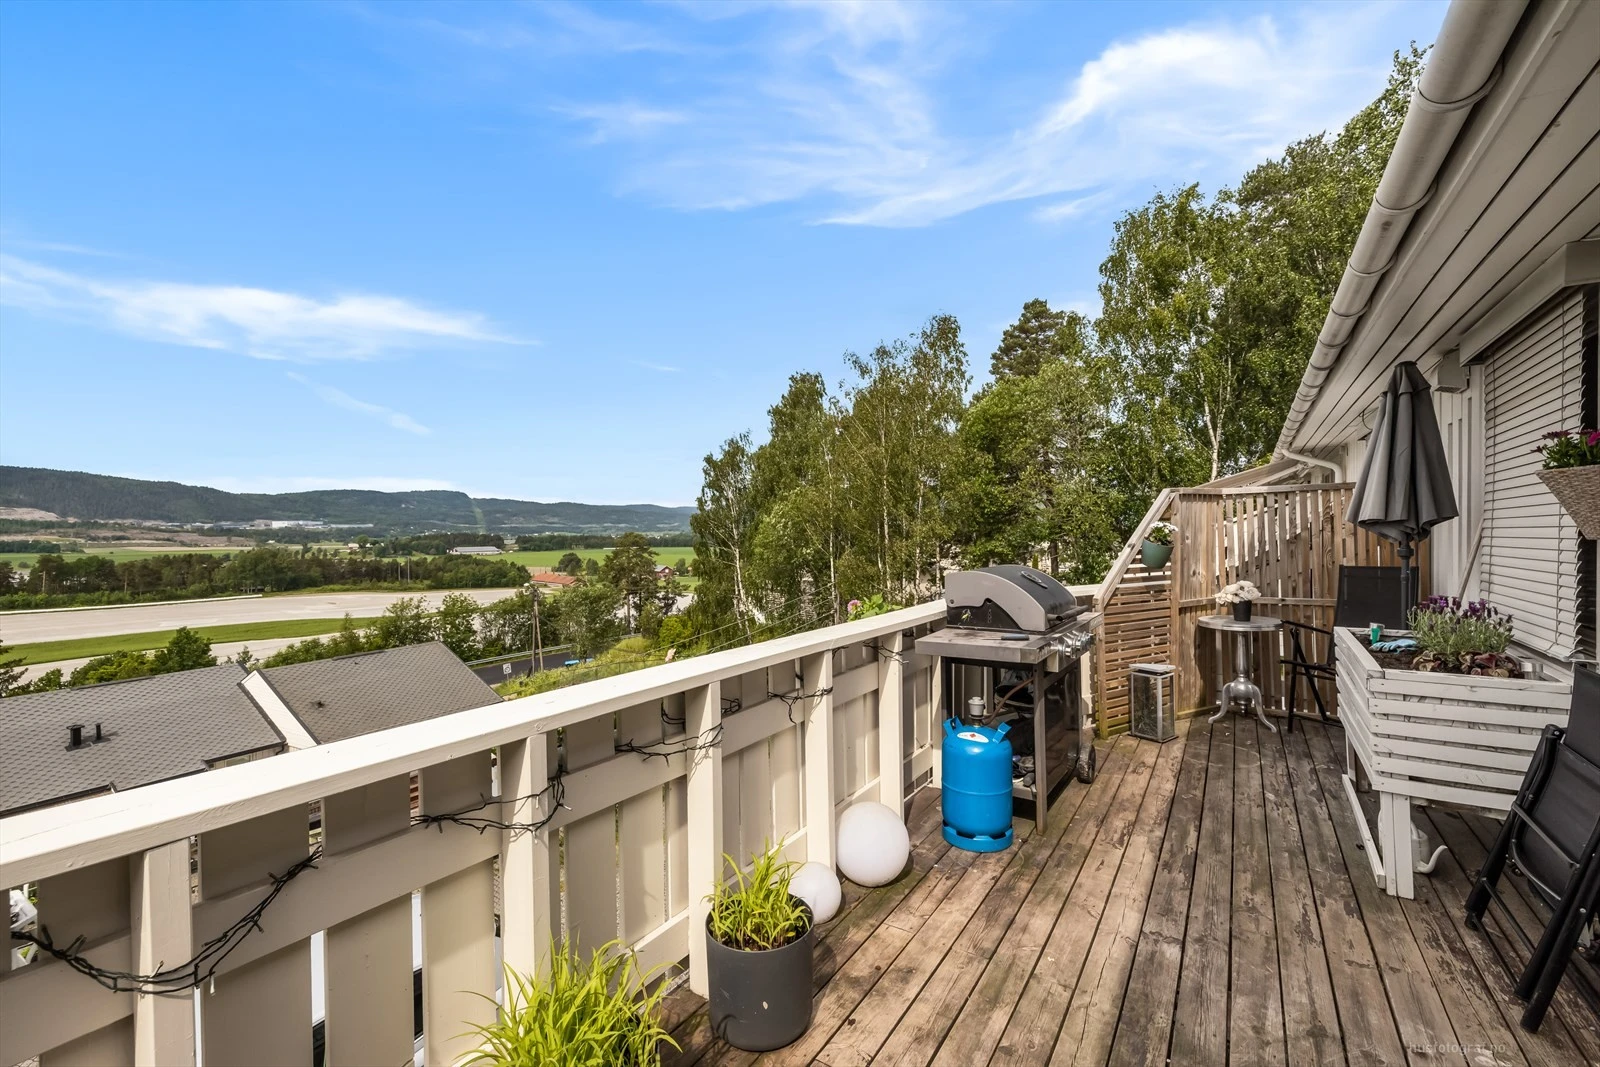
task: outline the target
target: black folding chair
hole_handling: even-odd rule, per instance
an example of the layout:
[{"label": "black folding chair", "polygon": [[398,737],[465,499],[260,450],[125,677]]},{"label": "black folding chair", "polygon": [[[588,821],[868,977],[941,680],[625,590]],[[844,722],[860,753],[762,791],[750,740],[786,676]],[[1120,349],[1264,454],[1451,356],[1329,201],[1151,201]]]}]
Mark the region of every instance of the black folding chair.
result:
[{"label": "black folding chair", "polygon": [[[1546,726],[1513,805],[1467,899],[1466,923],[1476,930],[1489,903],[1494,902],[1531,955],[1514,989],[1515,995],[1528,1002],[1520,1023],[1528,1031],[1537,1031],[1586,926],[1594,922],[1600,897],[1600,674],[1579,666],[1574,671],[1573,701],[1567,727]],[[1508,859],[1552,911],[1537,947],[1532,944],[1508,913],[1496,890]],[[1597,1011],[1595,990],[1579,987]]]},{"label": "black folding chair", "polygon": [[[1385,566],[1340,566],[1338,573],[1338,589],[1333,626],[1337,628],[1349,627],[1364,628],[1374,621],[1387,628],[1402,629],[1407,625],[1406,612],[1401,603],[1401,568]],[[1280,660],[1289,671],[1288,731],[1293,731],[1301,678],[1307,683],[1322,722],[1334,725],[1340,724],[1328,715],[1318,684],[1318,680],[1331,680],[1335,678],[1333,630],[1285,619],[1291,643],[1290,655]],[[1320,661],[1311,660],[1306,654],[1301,631],[1311,631],[1326,636],[1326,656]]]}]

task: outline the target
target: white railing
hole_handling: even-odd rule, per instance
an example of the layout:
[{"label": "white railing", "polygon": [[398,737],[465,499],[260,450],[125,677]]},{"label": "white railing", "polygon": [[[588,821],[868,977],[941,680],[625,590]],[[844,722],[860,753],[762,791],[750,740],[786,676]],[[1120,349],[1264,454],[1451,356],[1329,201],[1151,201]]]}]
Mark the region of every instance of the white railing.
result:
[{"label": "white railing", "polygon": [[[450,1064],[471,1046],[467,1028],[490,1017],[498,978],[496,919],[505,963],[535,971],[552,937],[566,935],[591,948],[617,937],[637,948],[647,966],[689,960],[690,985],[703,993],[703,900],[722,873],[723,851],[746,858],[771,840],[794,858],[832,862],[835,812],[857,798],[872,797],[900,810],[910,789],[938,775],[936,661],[912,653],[913,638],[941,624],[944,606],[934,603],[171,781],[0,819],[0,886],[37,885],[39,921],[59,946],[84,938],[77,951],[97,968],[146,975],[188,959],[261,902],[279,876],[310,853],[311,805],[320,802],[320,858],[283,889],[194,997],[108,991],[64,963],[45,958],[0,976],[0,1062],[132,1062],[140,1065],[310,1063],[313,983],[324,990],[328,1064],[413,1061],[413,959],[421,957],[426,1064]],[[471,814],[498,825],[483,833],[453,822],[419,822],[410,797],[415,774],[420,816]],[[420,890],[421,944],[413,945],[413,893]],[[321,974],[313,976],[312,938],[323,943]]]}]

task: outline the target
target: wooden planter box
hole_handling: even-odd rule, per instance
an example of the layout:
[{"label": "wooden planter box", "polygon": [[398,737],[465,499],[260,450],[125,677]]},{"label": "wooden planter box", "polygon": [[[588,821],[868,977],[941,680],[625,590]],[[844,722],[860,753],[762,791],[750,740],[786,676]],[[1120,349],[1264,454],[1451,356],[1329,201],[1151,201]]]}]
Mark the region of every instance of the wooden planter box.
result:
[{"label": "wooden planter box", "polygon": [[1571,697],[1571,678],[1502,679],[1381,668],[1354,629],[1338,629],[1335,634],[1339,714],[1346,731],[1346,791],[1365,835],[1366,822],[1356,796],[1356,762],[1379,795],[1378,848],[1366,843],[1376,879],[1391,895],[1414,896],[1410,808],[1412,802],[1448,804],[1497,812],[1509,810],[1545,724],[1566,724]]}]

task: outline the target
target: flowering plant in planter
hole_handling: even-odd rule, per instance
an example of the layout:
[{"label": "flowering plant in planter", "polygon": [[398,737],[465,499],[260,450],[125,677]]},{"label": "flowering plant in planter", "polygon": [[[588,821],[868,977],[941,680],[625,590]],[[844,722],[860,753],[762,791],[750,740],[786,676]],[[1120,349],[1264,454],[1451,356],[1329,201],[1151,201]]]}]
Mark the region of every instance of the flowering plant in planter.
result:
[{"label": "flowering plant in planter", "polygon": [[1149,570],[1153,571],[1163,569],[1172,557],[1175,528],[1171,523],[1159,521],[1153,524],[1141,543],[1141,562]]},{"label": "flowering plant in planter", "polygon": [[1538,476],[1573,520],[1583,536],[1592,539],[1600,539],[1600,430],[1557,430],[1544,434],[1544,442],[1535,449],[1544,459]]},{"label": "flowering plant in planter", "polygon": [[1261,592],[1251,581],[1245,580],[1223,587],[1215,596],[1216,603],[1221,606],[1229,606],[1237,604],[1253,602],[1261,597]]},{"label": "flowering plant in planter", "polygon": [[1412,664],[1415,670],[1506,678],[1523,676],[1516,660],[1505,653],[1513,635],[1512,618],[1500,612],[1485,600],[1463,602],[1460,598],[1433,596],[1410,612],[1408,622],[1420,653]]},{"label": "flowering plant in planter", "polygon": [[1535,448],[1543,458],[1543,469],[1563,469],[1600,464],[1600,430],[1557,430],[1543,434],[1546,443]]}]

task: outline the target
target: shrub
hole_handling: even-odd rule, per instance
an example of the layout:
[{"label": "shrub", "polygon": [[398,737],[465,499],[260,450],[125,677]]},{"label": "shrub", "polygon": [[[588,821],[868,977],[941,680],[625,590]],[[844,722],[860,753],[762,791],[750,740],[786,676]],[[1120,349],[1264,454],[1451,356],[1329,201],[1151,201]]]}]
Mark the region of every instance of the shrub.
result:
[{"label": "shrub", "polygon": [[802,902],[792,895],[790,887],[796,864],[780,859],[776,847],[755,858],[748,876],[730,854],[724,857],[734,876],[733,882],[722,882],[711,896],[710,931],[717,941],[730,947],[752,951],[768,950],[786,945],[804,936],[810,925],[810,914]]},{"label": "shrub", "polygon": [[633,953],[617,940],[581,957],[566,939],[552,948],[549,977],[537,979],[506,968],[505,1004],[498,1006],[495,1021],[472,1031],[483,1044],[463,1061],[467,1067],[658,1067],[663,1045],[679,1048],[657,1020],[666,985],[653,982],[657,972],[641,972]]}]

